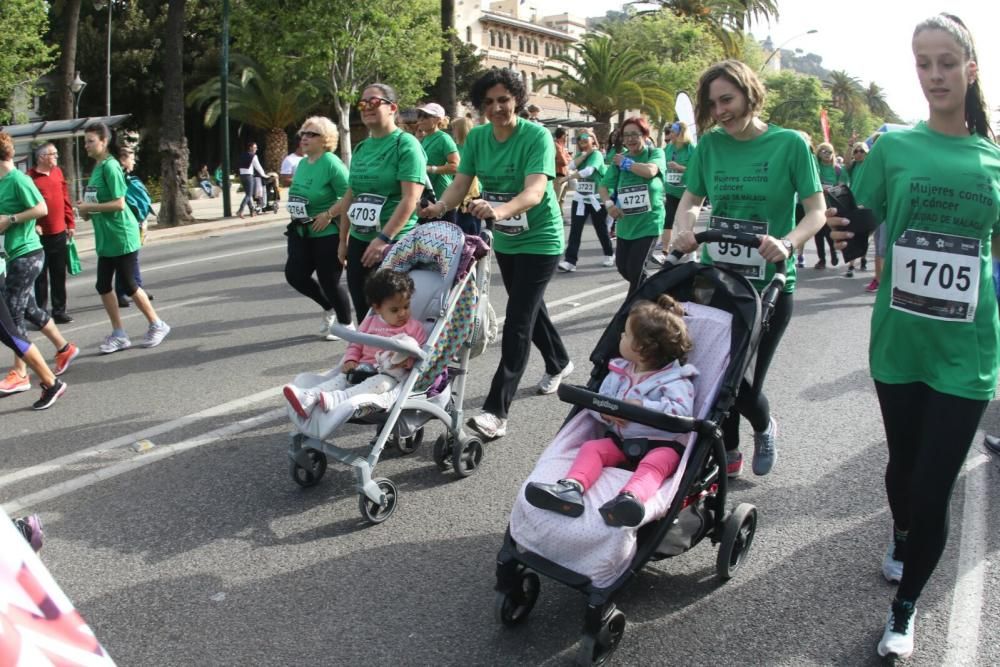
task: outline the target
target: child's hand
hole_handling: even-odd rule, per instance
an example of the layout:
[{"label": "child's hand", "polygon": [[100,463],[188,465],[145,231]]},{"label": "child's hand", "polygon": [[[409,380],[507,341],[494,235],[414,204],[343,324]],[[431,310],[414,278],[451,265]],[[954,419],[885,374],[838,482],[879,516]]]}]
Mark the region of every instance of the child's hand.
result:
[{"label": "child's hand", "polygon": [[356,369],[359,364],[355,361],[345,361],[341,366],[341,372],[345,373],[345,374]]}]

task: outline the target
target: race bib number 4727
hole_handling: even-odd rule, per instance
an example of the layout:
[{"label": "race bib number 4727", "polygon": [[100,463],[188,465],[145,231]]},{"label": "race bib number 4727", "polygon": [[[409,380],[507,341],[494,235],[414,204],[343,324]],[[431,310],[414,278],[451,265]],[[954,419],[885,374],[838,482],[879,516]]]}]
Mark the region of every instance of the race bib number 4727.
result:
[{"label": "race bib number 4727", "polygon": [[926,318],[950,321],[973,321],[979,298],[981,241],[974,238],[916,230],[905,230],[896,241],[892,250],[892,273],[891,308]]}]

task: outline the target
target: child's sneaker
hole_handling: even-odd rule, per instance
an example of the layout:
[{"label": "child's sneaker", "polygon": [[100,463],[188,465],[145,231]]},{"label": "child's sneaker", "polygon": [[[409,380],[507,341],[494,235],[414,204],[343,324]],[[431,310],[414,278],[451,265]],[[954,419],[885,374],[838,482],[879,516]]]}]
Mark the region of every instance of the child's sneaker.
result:
[{"label": "child's sneaker", "polygon": [[630,527],[638,526],[643,520],[645,512],[644,506],[632,493],[622,492],[601,507],[599,511],[606,524],[613,527],[625,526]]},{"label": "child's sneaker", "polygon": [[38,553],[43,546],[44,532],[41,520],[37,514],[35,514],[19,518],[14,520],[14,524],[19,530],[24,538],[30,545],[34,552]]},{"label": "child's sneaker", "polygon": [[290,384],[283,387],[283,393],[288,403],[299,416],[304,419],[308,418],[313,409],[318,401],[317,392],[306,389],[302,389]]},{"label": "child's sneaker", "polygon": [[883,634],[877,648],[878,654],[882,657],[892,656],[905,659],[911,655],[914,649],[915,604],[911,602],[897,599],[893,600]]},{"label": "child's sneaker", "polygon": [[726,455],[726,473],[728,478],[735,478],[741,475],[743,467],[743,456],[741,452],[737,450],[727,450]]},{"label": "child's sneaker", "polygon": [[320,406],[324,412],[329,412],[349,398],[345,390],[336,390],[329,392],[319,392],[318,401]]}]

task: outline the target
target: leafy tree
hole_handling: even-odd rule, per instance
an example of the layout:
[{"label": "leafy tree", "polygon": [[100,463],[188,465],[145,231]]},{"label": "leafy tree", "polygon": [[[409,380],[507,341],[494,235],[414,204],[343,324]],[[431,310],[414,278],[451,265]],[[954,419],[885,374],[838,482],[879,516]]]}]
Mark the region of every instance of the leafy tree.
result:
[{"label": "leafy tree", "polygon": [[29,97],[36,92],[38,78],[50,71],[54,62],[56,49],[42,41],[48,27],[47,3],[43,0],[1,0],[0,5],[0,35],[4,36],[0,50],[0,104],[0,122],[23,120],[14,118],[14,99],[17,94]]},{"label": "leafy tree", "polygon": [[816,143],[816,139],[821,136],[820,119],[821,109],[830,106],[830,96],[816,77],[799,75],[788,71],[783,71],[767,77],[765,81],[767,92],[763,116],[770,122],[786,128],[804,131],[810,134]]},{"label": "leafy tree", "polygon": [[859,79],[842,70],[837,70],[829,72],[829,79],[823,84],[829,89],[833,105],[846,113],[855,112],[865,104],[862,94],[862,87]]},{"label": "leafy tree", "polygon": [[901,122],[899,118],[888,103],[885,97],[885,91],[879,85],[874,82],[870,82],[868,87],[864,88],[862,93],[865,104],[872,115],[883,119],[888,122],[896,123]]},{"label": "leafy tree", "polygon": [[673,108],[673,95],[659,84],[659,70],[650,63],[648,57],[628,45],[622,46],[607,36],[587,35],[581,42],[573,45],[568,52],[550,58],[563,66],[547,66],[554,73],[538,80],[535,85],[536,90],[548,85],[556,85],[558,97],[571,104],[576,105],[595,117],[595,131],[601,143],[606,143],[610,130],[610,120],[617,112],[619,123],[623,122],[625,112],[630,109],[638,109],[660,118]]},{"label": "leafy tree", "polygon": [[[473,83],[487,71],[481,64],[485,56],[479,52],[475,45],[466,43],[453,36],[452,41],[452,47],[455,58],[455,84],[457,100],[466,105],[470,105],[469,94]],[[436,100],[445,99],[441,89],[441,78],[425,89],[423,97]]]},{"label": "leafy tree", "polygon": [[720,44],[728,57],[740,56],[745,39],[745,31],[752,22],[768,21],[778,18],[778,6],[776,0],[654,0],[656,4],[680,17],[689,19],[704,25]]}]

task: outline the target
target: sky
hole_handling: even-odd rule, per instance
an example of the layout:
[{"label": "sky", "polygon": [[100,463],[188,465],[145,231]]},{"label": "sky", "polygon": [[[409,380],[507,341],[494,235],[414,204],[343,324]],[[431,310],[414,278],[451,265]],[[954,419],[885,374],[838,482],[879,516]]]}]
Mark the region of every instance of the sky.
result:
[{"label": "sky", "polygon": [[[914,121],[927,118],[927,106],[918,83],[911,50],[912,31],[919,22],[943,10],[956,15],[972,30],[976,43],[981,79],[994,128],[1000,118],[997,108],[1000,104],[1000,41],[994,36],[1000,25],[1000,5],[988,0],[912,0],[892,3],[868,0],[838,0],[832,3],[817,3],[813,0],[778,0],[780,19],[770,25],[752,26],[752,33],[761,40],[769,35],[776,46],[787,42],[786,49],[800,49],[822,56],[822,65],[828,70],[844,70],[866,85],[873,81],[885,90],[887,101],[903,120]],[[623,0],[538,0],[541,14],[569,11],[587,16],[602,16],[610,9],[621,9]],[[815,35],[803,35],[810,29],[819,30]]]}]

